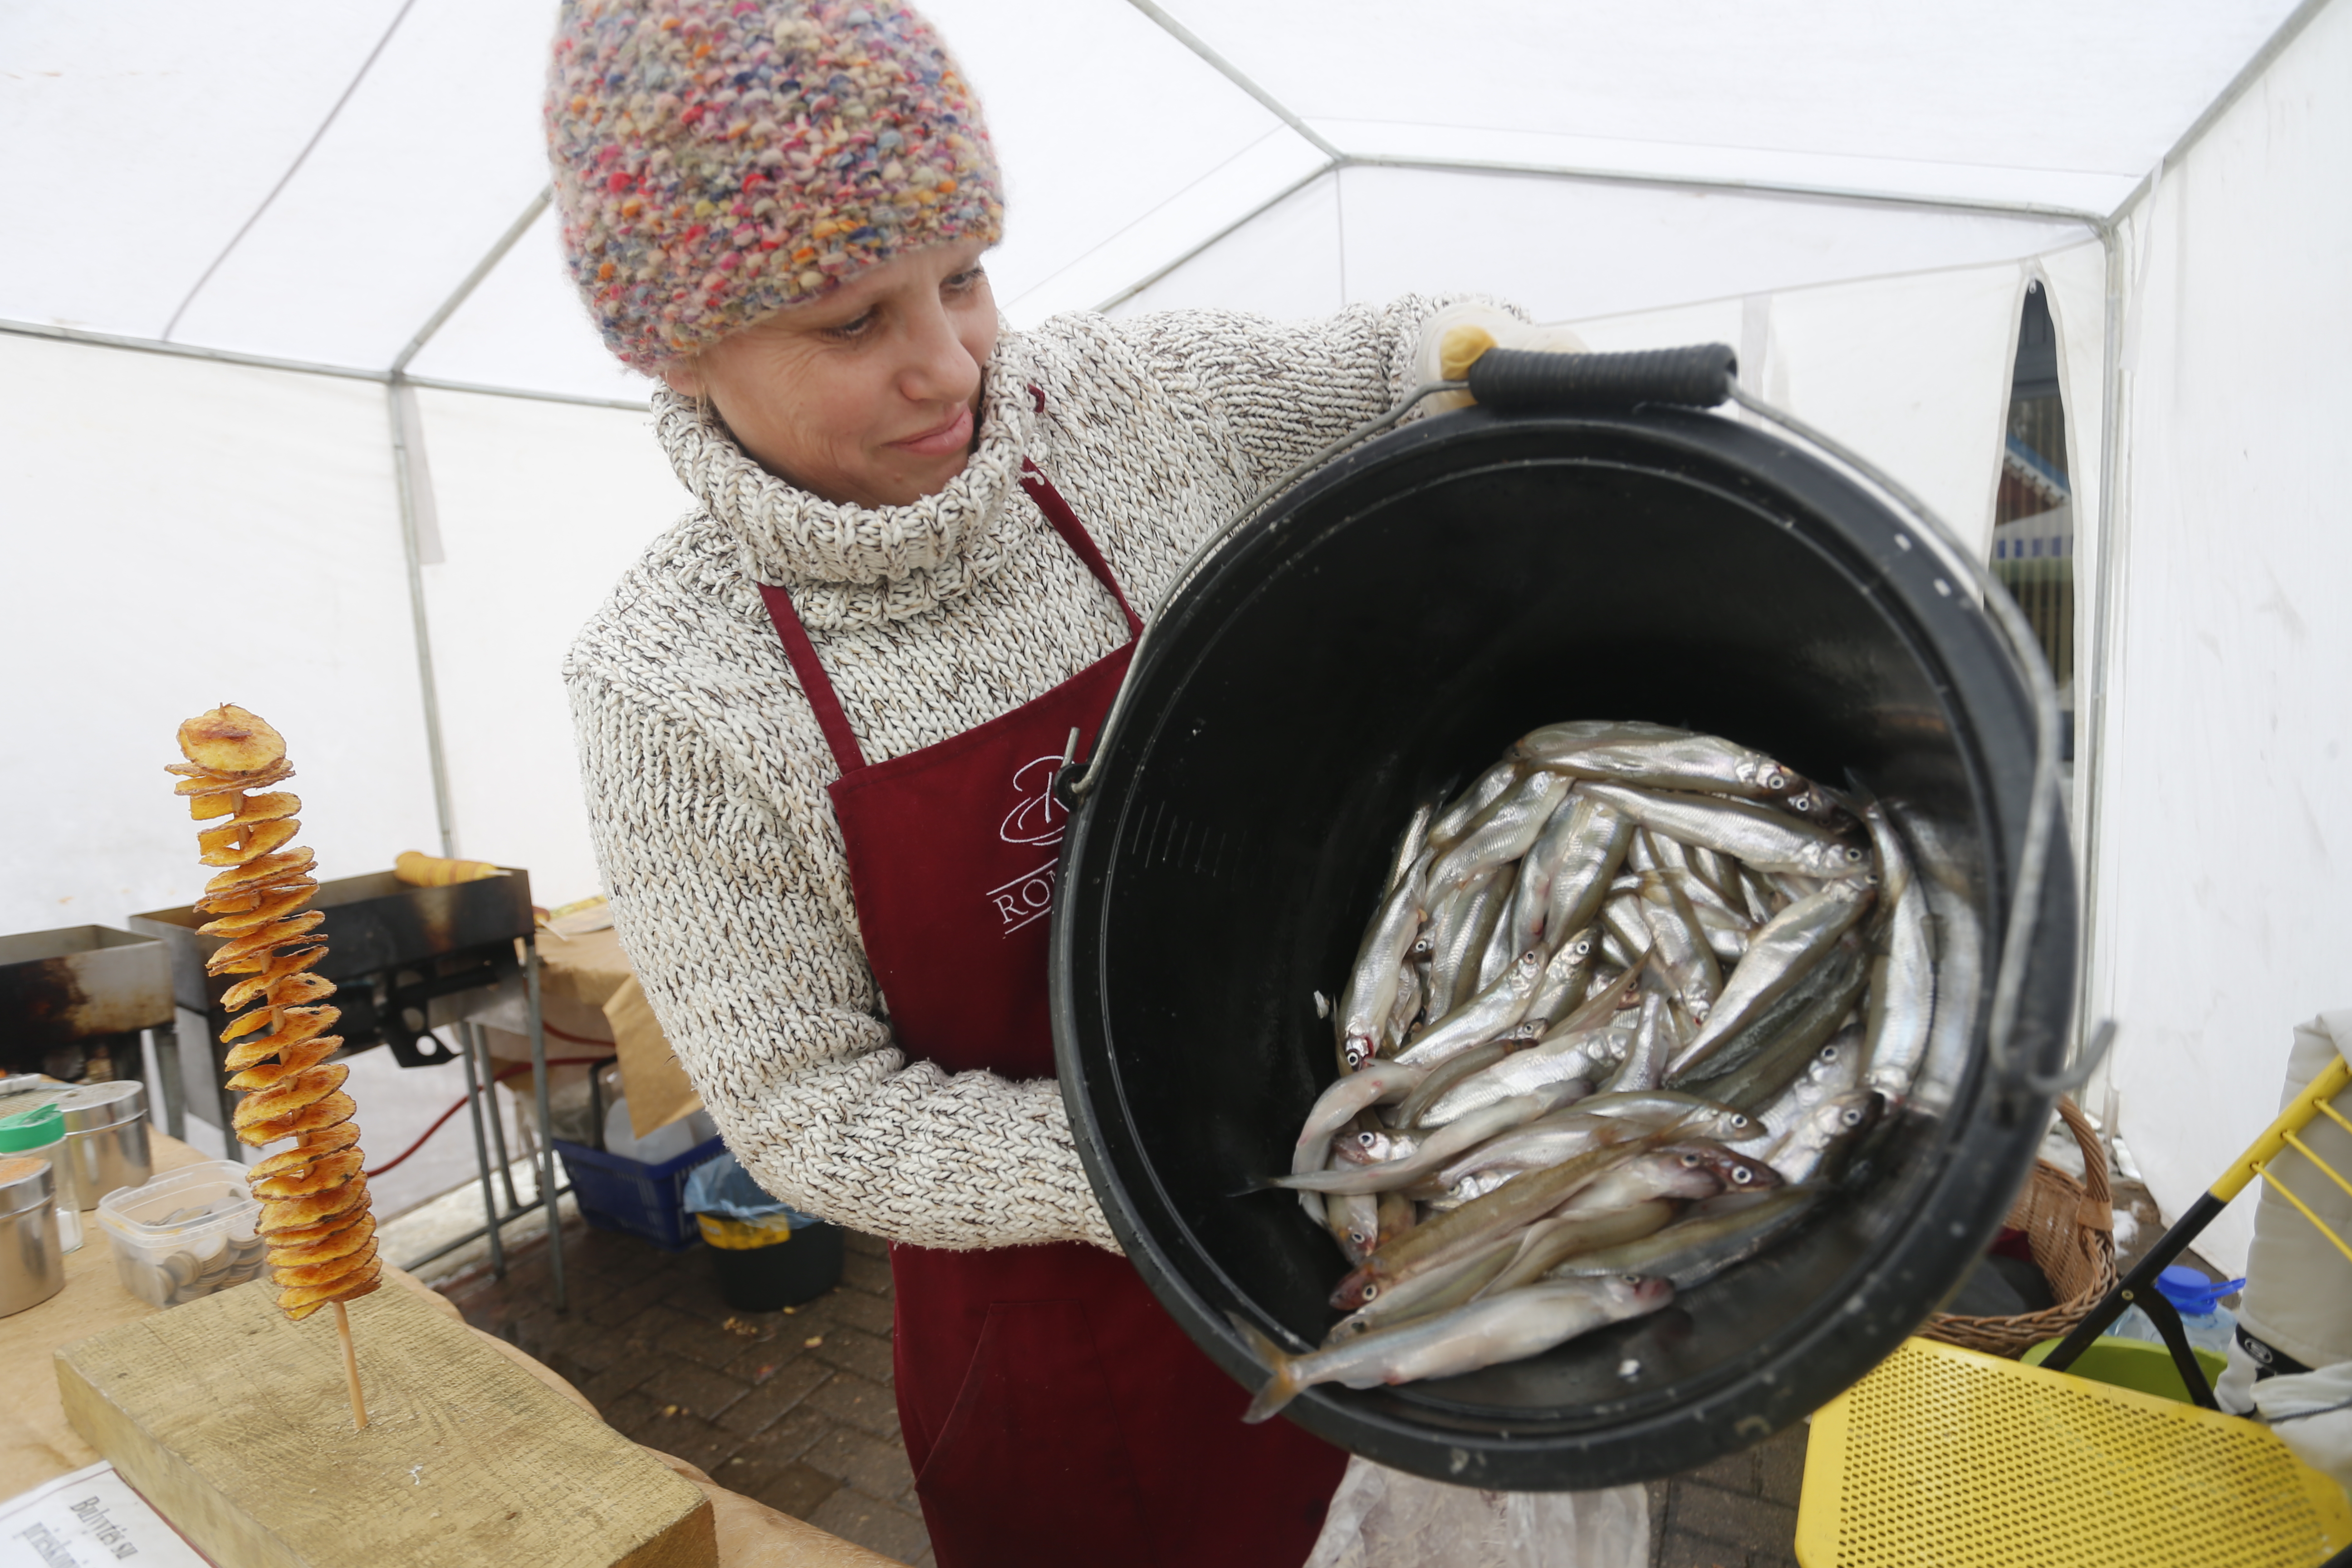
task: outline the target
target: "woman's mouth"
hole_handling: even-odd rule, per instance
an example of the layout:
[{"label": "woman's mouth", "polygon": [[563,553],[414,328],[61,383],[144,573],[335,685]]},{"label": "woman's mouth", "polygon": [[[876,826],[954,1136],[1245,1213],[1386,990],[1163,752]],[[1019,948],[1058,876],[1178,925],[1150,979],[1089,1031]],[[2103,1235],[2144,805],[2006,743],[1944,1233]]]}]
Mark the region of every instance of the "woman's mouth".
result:
[{"label": "woman's mouth", "polygon": [[895,447],[920,457],[938,457],[963,451],[970,445],[973,427],[972,410],[967,405],[959,405],[950,417],[937,426],[889,444]]}]

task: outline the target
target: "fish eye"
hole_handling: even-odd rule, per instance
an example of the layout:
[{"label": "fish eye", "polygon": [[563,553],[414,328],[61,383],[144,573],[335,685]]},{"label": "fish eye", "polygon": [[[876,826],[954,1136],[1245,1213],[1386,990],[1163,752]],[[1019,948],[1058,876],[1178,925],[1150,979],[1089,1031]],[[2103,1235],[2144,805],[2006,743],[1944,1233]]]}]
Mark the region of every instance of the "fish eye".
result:
[{"label": "fish eye", "polygon": [[1369,1282],[1362,1288],[1360,1299],[1368,1304],[1377,1298],[1380,1290],[1377,1283]]},{"label": "fish eye", "polygon": [[1360,1230],[1351,1228],[1348,1234],[1350,1241],[1360,1247],[1368,1246],[1370,1239]]},{"label": "fish eye", "polygon": [[1749,1119],[1743,1113],[1735,1112],[1730,1119],[1729,1124],[1734,1130],[1744,1129],[1749,1125]]},{"label": "fish eye", "polygon": [[1755,1179],[1753,1173],[1745,1166],[1734,1166],[1731,1173],[1731,1181],[1738,1185],[1750,1184]]},{"label": "fish eye", "polygon": [[1360,1146],[1368,1150],[1377,1146],[1381,1135],[1366,1130],[1358,1133],[1358,1141]]},{"label": "fish eye", "polygon": [[1694,1152],[1685,1152],[1679,1156],[1680,1163],[1686,1169],[1696,1169],[1705,1163],[1703,1157]]},{"label": "fish eye", "polygon": [[1851,1128],[1860,1125],[1864,1114],[1857,1109],[1849,1109],[1842,1113],[1841,1121],[1846,1127]]}]

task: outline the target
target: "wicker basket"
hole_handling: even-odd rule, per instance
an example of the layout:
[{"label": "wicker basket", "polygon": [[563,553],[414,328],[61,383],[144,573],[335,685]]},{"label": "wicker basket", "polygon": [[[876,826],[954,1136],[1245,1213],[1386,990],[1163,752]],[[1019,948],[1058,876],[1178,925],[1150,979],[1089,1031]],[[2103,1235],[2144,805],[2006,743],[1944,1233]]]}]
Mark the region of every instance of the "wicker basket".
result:
[{"label": "wicker basket", "polygon": [[2016,1359],[2038,1342],[2067,1334],[2115,1284],[2112,1194],[2103,1150],[2088,1120],[2068,1100],[2061,1098],[2056,1108],[2083,1151],[2086,1181],[2080,1183],[2058,1167],[2040,1159],[2008,1215],[2008,1226],[2025,1232],[2033,1261],[2047,1279],[2056,1304],[2043,1310],[2017,1316],[1980,1317],[1937,1313],[1918,1331],[1924,1337],[1987,1353]]}]

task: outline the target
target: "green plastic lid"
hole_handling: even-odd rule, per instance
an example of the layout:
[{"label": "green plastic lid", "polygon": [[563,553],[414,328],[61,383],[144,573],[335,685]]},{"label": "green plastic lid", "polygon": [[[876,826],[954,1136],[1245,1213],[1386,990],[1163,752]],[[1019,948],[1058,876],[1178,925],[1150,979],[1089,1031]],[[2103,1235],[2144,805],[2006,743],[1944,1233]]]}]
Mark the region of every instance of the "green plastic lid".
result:
[{"label": "green plastic lid", "polygon": [[24,1152],[55,1143],[66,1136],[62,1110],[53,1103],[32,1110],[0,1119],[0,1153]]}]

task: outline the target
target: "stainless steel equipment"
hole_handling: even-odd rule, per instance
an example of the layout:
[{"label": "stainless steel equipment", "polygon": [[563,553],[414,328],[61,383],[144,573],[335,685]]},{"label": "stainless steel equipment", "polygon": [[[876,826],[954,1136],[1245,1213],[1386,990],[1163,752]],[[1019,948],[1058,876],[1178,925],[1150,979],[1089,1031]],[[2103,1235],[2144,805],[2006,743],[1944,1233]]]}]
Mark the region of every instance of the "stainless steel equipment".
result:
[{"label": "stainless steel equipment", "polygon": [[39,1072],[64,1081],[142,1077],[142,1030],[169,1028],[174,1018],[168,957],[156,940],[95,924],[0,936],[0,1072]]},{"label": "stainless steel equipment", "polygon": [[64,1284],[64,1268],[55,1219],[55,1189],[53,1170],[48,1161],[29,1155],[0,1155],[0,1317],[25,1310],[56,1295]]},{"label": "stainless steel equipment", "polygon": [[61,1183],[61,1197],[84,1213],[96,1208],[102,1198],[117,1190],[144,1185],[153,1174],[145,1090],[139,1082],[124,1080],[73,1087],[55,1095],[53,1100],[62,1114],[67,1138],[68,1179]]}]

